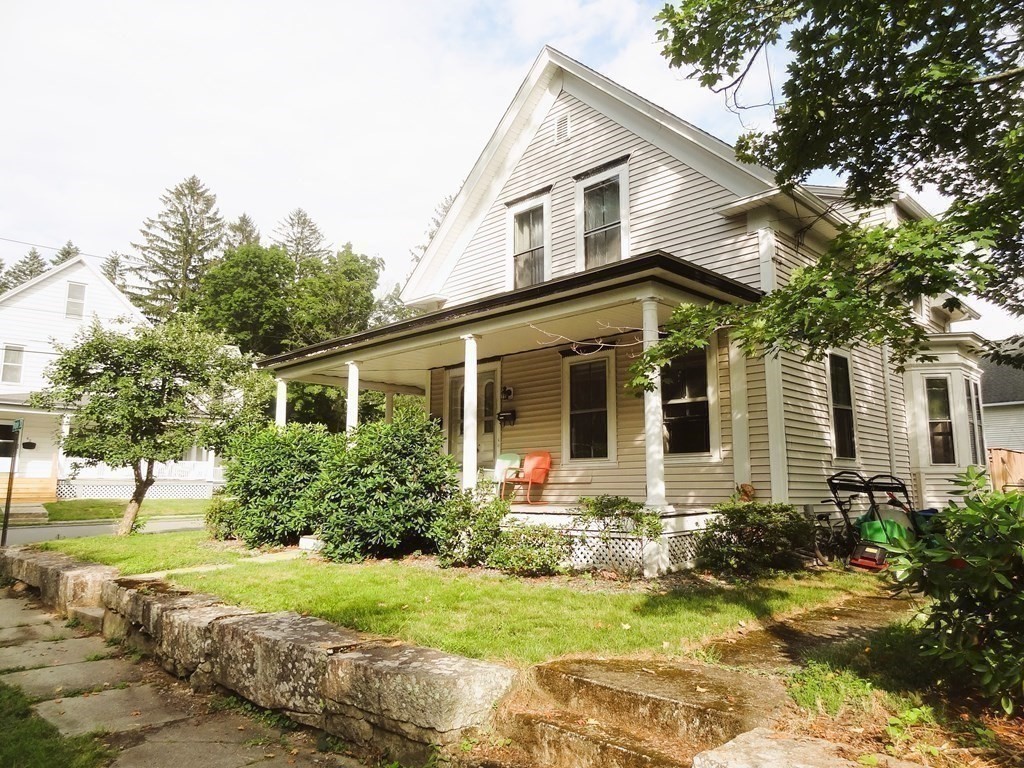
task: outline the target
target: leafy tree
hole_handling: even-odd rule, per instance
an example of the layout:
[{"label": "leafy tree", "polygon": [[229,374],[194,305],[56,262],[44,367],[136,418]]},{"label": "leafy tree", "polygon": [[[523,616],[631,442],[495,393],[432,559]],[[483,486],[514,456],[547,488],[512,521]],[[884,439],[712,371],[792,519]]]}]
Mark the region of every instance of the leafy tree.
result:
[{"label": "leafy tree", "polygon": [[101,266],[101,272],[120,290],[125,291],[127,288],[127,278],[129,270],[129,261],[127,256],[116,251],[112,251],[110,255],[104,260]]},{"label": "leafy tree", "polygon": [[369,327],[375,327],[405,320],[416,316],[421,313],[418,309],[406,305],[401,299],[401,285],[395,284],[391,290],[376,301],[369,322]]},{"label": "leafy tree", "polygon": [[57,250],[51,260],[51,264],[55,266],[65,262],[80,255],[81,251],[78,247],[73,244],[70,239],[61,248]]},{"label": "leafy tree", "polygon": [[254,222],[246,213],[242,213],[237,220],[227,225],[224,244],[225,251],[233,250],[248,245],[260,245],[261,238],[259,231]]},{"label": "leafy tree", "polygon": [[297,264],[308,259],[324,260],[330,256],[330,248],[326,243],[325,238],[318,226],[302,208],[296,208],[280,223],[275,231],[274,243],[284,249]]},{"label": "leafy tree", "polygon": [[65,453],[91,466],[102,462],[114,467],[132,467],[136,486],[116,532],[121,536],[130,533],[147,492],[153,484],[155,463],[173,460],[195,445],[222,449],[230,432],[261,419],[272,386],[268,375],[254,370],[251,358],[237,352],[222,335],[203,330],[193,318],[184,315],[158,326],[144,326],[129,330],[102,327],[98,322],[82,330],[71,345],[57,345],[58,357],[47,367],[48,386],[32,398],[36,407],[75,411],[69,432],[61,442]]},{"label": "leafy tree", "polygon": [[166,191],[160,200],[164,207],[155,219],[146,219],[141,231],[143,243],[132,243],[139,255],[139,262],[132,268],[142,286],[136,293],[138,303],[149,316],[163,319],[188,306],[191,296],[197,289],[201,278],[220,246],[224,233],[224,224],[216,205],[216,196],[194,175]]},{"label": "leafy tree", "polygon": [[290,342],[294,346],[301,346],[365,330],[374,307],[374,292],[383,263],[380,259],[355,253],[350,243],[346,243],[342,250],[324,260],[307,259],[298,265],[298,277],[292,289],[291,332]]},{"label": "leafy tree", "polygon": [[212,266],[202,278],[195,299],[196,311],[201,323],[209,329],[222,332],[244,351],[267,355],[279,353],[289,332],[289,296],[296,269],[294,264],[284,251],[277,247],[265,248],[255,244],[247,244],[226,252],[222,260]]},{"label": "leafy tree", "polygon": [[667,341],[645,356],[644,364],[654,366],[701,339],[714,327],[732,327],[749,352],[787,349],[819,358],[833,345],[888,342],[898,364],[919,356],[926,339],[913,320],[909,305],[919,295],[980,294],[1016,313],[1024,312],[1024,76],[1020,55],[1024,5],[1006,0],[951,4],[934,0],[911,3],[854,1],[834,3],[789,0],[749,3],[738,0],[687,0],[664,8],[658,17],[665,57],[705,85],[733,96],[763,50],[784,42],[791,58],[773,130],[745,133],[736,145],[739,158],[773,168],[783,189],[806,180],[817,169],[834,169],[845,178],[847,201],[857,212],[890,201],[903,180],[918,189],[931,182],[954,203],[940,221],[905,222],[893,229],[850,226],[833,242],[826,257],[759,302],[744,308],[684,308],[675,314]]},{"label": "leafy tree", "polygon": [[37,249],[33,247],[26,255],[11,266],[7,274],[12,287],[16,287],[42,274],[48,269],[48,265]]}]

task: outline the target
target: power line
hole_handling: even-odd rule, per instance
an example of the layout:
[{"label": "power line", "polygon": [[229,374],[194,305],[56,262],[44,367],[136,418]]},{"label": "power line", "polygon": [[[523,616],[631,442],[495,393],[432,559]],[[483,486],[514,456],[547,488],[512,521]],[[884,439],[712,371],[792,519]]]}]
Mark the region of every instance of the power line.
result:
[{"label": "power line", "polygon": [[[61,250],[64,246],[57,247],[28,242],[6,237],[0,236],[0,241],[3,241],[48,250],[57,251]],[[105,259],[108,257],[89,253],[79,250],[79,255],[82,255],[100,259]]]}]

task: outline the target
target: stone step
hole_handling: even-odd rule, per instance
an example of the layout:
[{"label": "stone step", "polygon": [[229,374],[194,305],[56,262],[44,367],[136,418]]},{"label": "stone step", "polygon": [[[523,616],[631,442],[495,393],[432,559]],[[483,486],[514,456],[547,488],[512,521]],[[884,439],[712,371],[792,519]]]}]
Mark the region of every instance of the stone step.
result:
[{"label": "stone step", "polygon": [[677,741],[699,750],[718,745],[745,731],[765,723],[785,701],[785,691],[778,682],[736,671],[696,663],[622,659],[586,660],[561,660],[541,665],[534,669],[535,684],[557,706],[584,720],[595,720],[640,738]]},{"label": "stone step", "polygon": [[[25,525],[44,524],[50,522],[46,511],[41,511],[17,510],[12,508],[9,519],[10,525]],[[0,508],[0,515],[2,515],[2,508]]]},{"label": "stone step", "polygon": [[518,747],[528,754],[535,766],[546,768],[562,768],[569,765],[575,768],[689,768],[696,749],[691,749],[674,741],[656,742],[637,739],[635,735],[594,720],[583,720],[566,711],[513,712],[506,721],[507,730]]},{"label": "stone step", "polygon": [[101,632],[105,609],[101,607],[71,606],[69,609],[69,618],[73,620],[77,620],[82,627],[95,632]]}]

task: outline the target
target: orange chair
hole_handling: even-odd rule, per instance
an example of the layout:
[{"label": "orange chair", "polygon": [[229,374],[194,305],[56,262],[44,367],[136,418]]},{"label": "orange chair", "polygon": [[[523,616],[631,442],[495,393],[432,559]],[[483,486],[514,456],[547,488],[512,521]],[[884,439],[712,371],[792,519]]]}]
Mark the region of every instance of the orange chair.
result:
[{"label": "orange chair", "polygon": [[525,455],[522,468],[512,467],[507,469],[499,487],[499,497],[504,498],[505,486],[510,484],[514,487],[511,495],[515,496],[515,486],[526,486],[526,501],[530,504],[540,504],[540,501],[535,502],[531,500],[532,485],[545,483],[551,467],[551,453],[544,451],[538,451]]}]

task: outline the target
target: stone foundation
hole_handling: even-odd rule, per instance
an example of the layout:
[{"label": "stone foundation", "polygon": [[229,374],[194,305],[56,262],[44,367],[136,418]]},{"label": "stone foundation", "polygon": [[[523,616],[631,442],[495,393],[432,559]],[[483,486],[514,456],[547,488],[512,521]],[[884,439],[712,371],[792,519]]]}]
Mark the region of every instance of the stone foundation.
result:
[{"label": "stone foundation", "polygon": [[104,607],[103,632],[155,657],[164,668],[201,690],[220,685],[264,708],[276,710],[368,749],[385,752],[402,761],[427,761],[437,745],[456,743],[489,721],[499,700],[510,690],[515,674],[511,668],[361,634],[318,619],[289,612],[261,614],[225,604],[213,596],[191,593],[158,580],[117,578],[117,569],[84,563],[61,554],[22,548],[0,549],[0,574],[38,588],[44,601],[62,615],[79,606]]}]

